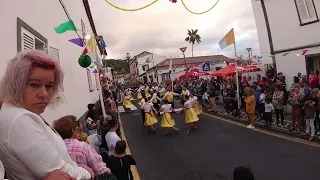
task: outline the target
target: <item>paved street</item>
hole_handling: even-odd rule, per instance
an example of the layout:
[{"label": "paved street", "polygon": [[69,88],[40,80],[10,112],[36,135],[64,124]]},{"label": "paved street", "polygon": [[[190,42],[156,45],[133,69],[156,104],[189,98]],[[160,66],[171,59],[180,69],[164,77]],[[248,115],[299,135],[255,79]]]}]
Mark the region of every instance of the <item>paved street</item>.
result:
[{"label": "paved street", "polygon": [[[183,114],[174,114],[177,126],[182,131],[177,135],[164,136],[160,127],[160,123],[157,124],[158,131],[156,135],[148,134],[146,128],[142,124],[142,118],[139,110],[135,110],[129,114],[125,113],[121,113],[122,124],[133,156],[137,162],[137,166],[141,179],[148,180],[232,180],[233,169],[239,166],[246,166],[251,168],[257,180],[316,180],[320,178],[320,149],[310,146],[298,143],[252,130],[205,115],[200,115],[200,128],[189,134],[185,134],[186,123],[184,123]],[[162,118],[158,117],[159,123]]]}]

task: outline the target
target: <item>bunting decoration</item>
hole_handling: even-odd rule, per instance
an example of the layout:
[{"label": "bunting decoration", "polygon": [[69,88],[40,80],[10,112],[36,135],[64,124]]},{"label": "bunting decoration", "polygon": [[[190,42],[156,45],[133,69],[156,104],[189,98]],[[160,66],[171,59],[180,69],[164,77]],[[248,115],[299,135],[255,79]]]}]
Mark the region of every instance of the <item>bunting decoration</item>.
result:
[{"label": "bunting decoration", "polygon": [[[155,0],[149,4],[146,5],[139,8],[130,9],[122,8],[116,5],[115,5],[108,0],[106,0],[104,1],[112,7],[119,10],[129,12],[139,11],[149,7],[159,1],[160,0]],[[220,0],[216,0],[216,2],[208,9],[204,11],[200,12],[195,12],[189,9],[185,3],[184,4],[184,0],[181,0],[181,2],[185,9],[189,12],[193,14],[198,15],[204,14],[210,11],[218,4]],[[177,3],[177,0],[168,0],[173,3]]]},{"label": "bunting decoration", "polygon": [[92,65],[88,68],[92,68],[91,69],[95,67],[96,66]]},{"label": "bunting decoration", "polygon": [[303,56],[307,54],[306,53],[309,51],[307,50],[303,50],[302,54]]},{"label": "bunting decoration", "polygon": [[86,47],[81,55],[84,55],[88,53],[88,51]]},{"label": "bunting decoration", "polygon": [[81,38],[76,38],[72,39],[68,40],[68,41],[77,45],[81,47],[83,47],[84,46],[83,41],[83,39]]},{"label": "bunting decoration", "polygon": [[61,34],[67,31],[76,31],[76,28],[72,20],[70,20],[66,22],[59,25],[59,26],[54,28],[54,29],[57,34]]},{"label": "bunting decoration", "polygon": [[98,73],[97,69],[93,69],[95,70],[91,73],[97,74]]},{"label": "bunting decoration", "polygon": [[270,58],[275,57],[275,54],[272,54],[268,57]]},{"label": "bunting decoration", "polygon": [[286,56],[290,53],[288,52],[287,52],[282,55],[285,56]]}]

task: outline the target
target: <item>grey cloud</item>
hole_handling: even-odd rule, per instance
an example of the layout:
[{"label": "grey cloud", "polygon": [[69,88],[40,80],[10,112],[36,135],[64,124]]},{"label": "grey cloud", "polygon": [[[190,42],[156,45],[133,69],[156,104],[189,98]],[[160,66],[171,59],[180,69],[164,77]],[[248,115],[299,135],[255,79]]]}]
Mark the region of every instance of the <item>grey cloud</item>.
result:
[{"label": "grey cloud", "polygon": [[[206,14],[202,15],[194,15],[186,11],[183,7],[180,1],[176,4],[169,3],[171,2],[160,1],[152,6],[142,11],[134,12],[125,12],[119,11],[111,7],[102,0],[91,0],[90,5],[98,33],[103,36],[107,44],[107,50],[111,58],[123,58],[127,52],[133,55],[137,54],[143,51],[148,51],[167,56],[176,56],[180,54],[179,48],[185,46],[189,47],[186,53],[187,56],[191,55],[191,45],[184,41],[187,35],[187,29],[199,29],[199,33],[202,38],[202,43],[194,45],[194,55],[207,55],[215,53],[233,53],[233,48],[229,47],[224,50],[219,50],[219,42],[224,35],[233,27],[235,27],[236,38],[237,42],[237,48],[241,53],[244,52],[246,47],[253,47],[255,51],[259,51],[256,29],[251,4],[242,0],[227,0],[221,1],[213,10]],[[123,1],[109,0],[122,7],[137,7],[151,2],[151,0],[141,0],[138,5],[136,0],[129,0]],[[185,0],[189,6],[196,10],[208,8],[213,2],[204,1],[203,4],[197,3],[193,0]]]}]

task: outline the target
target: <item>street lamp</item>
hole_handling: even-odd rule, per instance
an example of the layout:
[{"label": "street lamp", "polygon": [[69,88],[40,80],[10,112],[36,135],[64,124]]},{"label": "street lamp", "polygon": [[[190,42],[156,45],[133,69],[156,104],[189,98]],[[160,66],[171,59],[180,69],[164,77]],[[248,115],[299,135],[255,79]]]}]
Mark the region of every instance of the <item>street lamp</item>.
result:
[{"label": "street lamp", "polygon": [[252,50],[252,48],[246,48],[246,49],[248,52],[248,58],[251,58]]},{"label": "street lamp", "polygon": [[185,52],[187,48],[188,47],[183,47],[179,49],[182,51],[184,59],[184,61],[186,69],[186,78],[188,78],[187,75],[188,70],[185,56]]},{"label": "street lamp", "polygon": [[129,64],[131,57],[129,53],[126,53],[126,60]]}]

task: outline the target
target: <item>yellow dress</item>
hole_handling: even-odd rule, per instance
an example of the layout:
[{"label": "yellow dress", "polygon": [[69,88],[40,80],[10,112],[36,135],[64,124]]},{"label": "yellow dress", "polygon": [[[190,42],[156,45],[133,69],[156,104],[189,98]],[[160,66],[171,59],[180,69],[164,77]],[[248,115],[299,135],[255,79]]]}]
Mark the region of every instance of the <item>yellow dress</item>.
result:
[{"label": "yellow dress", "polygon": [[151,97],[150,93],[147,91],[145,91],[145,97],[147,98]]},{"label": "yellow dress", "polygon": [[159,92],[160,97],[163,97],[165,94],[165,92]]},{"label": "yellow dress", "polygon": [[131,103],[131,100],[130,102],[131,97],[129,97],[125,98],[125,100],[123,101],[123,105],[125,109],[131,109],[135,106]]},{"label": "yellow dress", "polygon": [[158,121],[153,112],[151,110],[150,112],[146,112],[145,115],[145,120],[144,125],[147,126],[151,126],[157,123]]},{"label": "yellow dress", "polygon": [[192,123],[198,121],[199,119],[197,115],[194,111],[194,109],[193,109],[191,104],[191,100],[187,100],[189,101],[186,101],[184,106],[186,107],[185,114],[185,123]]},{"label": "yellow dress", "polygon": [[166,97],[168,101],[169,102],[173,102],[174,98],[173,97],[173,92],[169,92],[167,96]]},{"label": "yellow dress", "polygon": [[167,112],[163,114],[161,123],[161,127],[168,128],[174,127],[175,126],[175,122],[170,113],[171,112]]},{"label": "yellow dress", "polygon": [[142,99],[142,95],[143,94],[139,93],[138,92],[137,99]]},{"label": "yellow dress", "polygon": [[198,103],[197,103],[193,105],[194,113],[195,111],[196,115],[200,115],[202,112],[202,110]]}]

